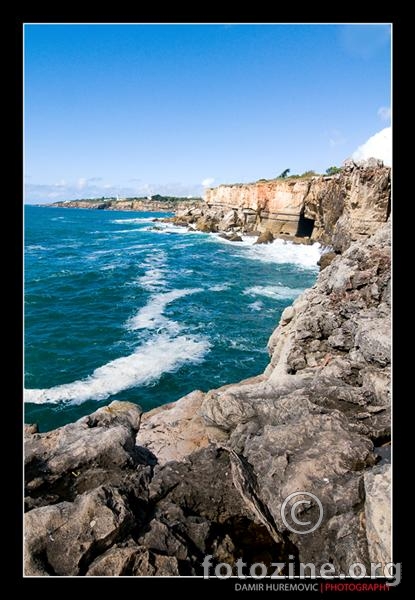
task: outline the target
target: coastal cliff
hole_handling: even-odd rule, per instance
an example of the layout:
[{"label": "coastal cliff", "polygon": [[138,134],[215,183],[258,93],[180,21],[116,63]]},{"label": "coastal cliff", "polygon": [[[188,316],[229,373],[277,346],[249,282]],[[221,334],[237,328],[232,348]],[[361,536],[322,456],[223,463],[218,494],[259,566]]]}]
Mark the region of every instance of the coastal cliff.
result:
[{"label": "coastal cliff", "polygon": [[280,238],[306,243],[317,241],[330,246],[337,252],[343,251],[352,242],[372,234],[387,220],[390,212],[390,169],[374,158],[361,163],[348,161],[338,174],[331,176],[314,176],[306,178],[291,178],[259,181],[251,184],[221,185],[206,191],[204,204],[178,210],[172,221],[181,224],[188,224],[201,231],[268,234],[264,241]]},{"label": "coastal cliff", "polygon": [[[137,405],[117,401],[76,422],[46,433],[38,433],[35,425],[26,426],[25,575],[203,575],[203,557],[211,554],[213,565],[223,561],[233,566],[239,557],[247,563],[297,562],[332,563],[337,572],[346,572],[351,563],[360,562],[369,569],[369,561],[385,563],[391,561],[390,536],[390,307],[390,171],[374,161],[365,165],[349,165],[338,177],[293,183],[283,182],[255,190],[242,186],[221,186],[207,194],[205,207],[187,208],[190,226],[202,219],[217,225],[233,212],[225,231],[271,231],[296,238],[301,215],[315,222],[310,237],[334,248],[337,253],[320,274],[315,284],[286,309],[268,343],[270,362],[262,375],[205,393],[197,390],[181,399],[143,414]],[[305,536],[283,518],[283,501],[293,493],[314,494],[322,504],[321,524]],[[318,507],[314,504],[300,513],[300,520],[318,522]],[[297,230],[293,224],[294,207],[297,212]]]}]

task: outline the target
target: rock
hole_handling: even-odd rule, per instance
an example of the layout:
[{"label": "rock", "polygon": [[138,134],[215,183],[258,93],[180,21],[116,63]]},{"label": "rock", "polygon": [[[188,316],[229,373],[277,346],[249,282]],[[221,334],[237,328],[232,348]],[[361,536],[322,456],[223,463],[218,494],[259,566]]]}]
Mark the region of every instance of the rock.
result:
[{"label": "rock", "polygon": [[274,241],[274,237],[271,231],[267,230],[266,230],[259,235],[255,243],[256,244],[264,244],[271,243]]},{"label": "rock", "polygon": [[141,553],[136,555],[133,570],[133,575],[138,576],[168,576],[168,577],[180,575],[178,560],[174,557],[154,554],[148,551],[143,549]]},{"label": "rock", "polygon": [[367,322],[363,322],[359,327],[356,337],[356,345],[360,350],[367,362],[372,363],[374,362],[384,366],[388,365],[390,361],[391,347],[391,326],[389,318],[374,318]]},{"label": "rock", "polygon": [[320,267],[320,271],[321,271],[331,264],[334,259],[335,259],[337,255],[333,252],[327,252],[322,254],[318,262],[317,263]]},{"label": "rock", "polygon": [[199,410],[205,395],[199,391],[195,391],[175,402],[156,408],[143,415],[141,427],[136,438],[137,445],[145,447],[156,456],[160,465],[173,460],[180,461],[193,452],[207,446],[209,442],[205,426],[199,415]]},{"label": "rock", "polygon": [[232,210],[231,210],[226,213],[225,214],[218,224],[218,229],[221,231],[227,231],[231,228],[235,227],[237,224],[238,220],[236,211]]},{"label": "rock", "polygon": [[[238,555],[254,561],[266,546],[271,549],[276,557],[280,555],[281,547],[272,538],[263,522],[246,502],[235,482],[235,477],[232,456],[225,448],[219,448],[212,445],[192,454],[185,461],[168,463],[161,467],[156,467],[154,477],[150,487],[150,498],[157,506],[150,530],[138,540],[155,552],[184,558],[186,555],[192,574],[202,574],[201,563],[206,554],[211,554],[215,557],[222,553],[225,546],[229,549],[233,545]],[[229,558],[232,564],[237,558],[234,553]],[[183,543],[187,538],[191,542],[186,548]],[[171,525],[166,529],[166,523]]]},{"label": "rock", "polygon": [[209,217],[204,216],[199,218],[196,222],[196,229],[202,232],[209,233],[218,231],[218,229],[216,221]]},{"label": "rock", "polygon": [[132,539],[126,543],[115,545],[95,560],[91,565],[86,574],[88,576],[176,576],[180,575],[178,561],[176,557],[161,555],[148,550],[147,548],[137,545]]},{"label": "rock", "polygon": [[25,424],[24,427],[24,435],[26,436],[38,433],[38,425],[36,424]]},{"label": "rock", "polygon": [[287,306],[289,307],[285,308],[281,316],[281,322],[282,324],[286,324],[290,322],[294,316],[295,315],[295,311],[293,307],[291,306]]},{"label": "rock", "polygon": [[192,220],[189,216],[186,220],[184,217],[179,218],[178,216],[173,222],[174,222],[174,225],[181,227],[188,227],[189,223],[193,221]]},{"label": "rock", "polygon": [[365,473],[364,478],[364,482],[366,497],[365,505],[366,531],[369,554],[371,562],[385,564],[391,562],[391,544],[392,540],[391,531],[391,464],[384,464],[384,465],[376,467]]},{"label": "rock", "polygon": [[241,236],[235,233],[225,234],[227,233],[225,233],[219,234],[219,238],[220,237],[227,240],[227,241],[236,242],[242,242],[243,240]]},{"label": "rock", "polygon": [[145,549],[141,549],[131,538],[131,542],[127,545],[121,544],[116,544],[93,561],[85,575],[87,576],[127,576],[132,574],[132,570],[137,556]]},{"label": "rock", "polygon": [[[62,500],[73,500],[76,495],[92,489],[104,483],[111,483],[115,484],[125,479],[125,467],[139,465],[139,459],[135,447],[135,436],[140,424],[141,410],[136,404],[114,401],[106,407],[101,408],[92,414],[64,427],[47,433],[31,435],[25,439],[25,484],[28,508]],[[130,475],[134,479],[139,476],[139,470]]]},{"label": "rock", "polygon": [[108,548],[118,539],[130,531],[133,520],[132,514],[119,492],[111,487],[102,486],[92,491],[78,496],[73,503],[66,502],[34,509],[25,514],[25,576],[48,574],[53,575],[83,575],[86,571],[86,565],[97,554]]}]

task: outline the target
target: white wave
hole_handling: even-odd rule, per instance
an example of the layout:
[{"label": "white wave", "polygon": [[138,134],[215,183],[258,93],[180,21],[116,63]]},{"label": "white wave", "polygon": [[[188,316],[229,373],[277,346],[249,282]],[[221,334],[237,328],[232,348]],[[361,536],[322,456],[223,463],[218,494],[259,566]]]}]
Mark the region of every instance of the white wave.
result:
[{"label": "white wave", "polygon": [[315,243],[311,245],[297,244],[287,241],[279,239],[270,244],[264,244],[254,245],[251,237],[248,245],[250,246],[247,255],[248,258],[268,263],[276,263],[280,264],[287,263],[294,264],[308,269],[313,268],[317,269],[317,263],[321,255],[322,249],[319,243]]},{"label": "white wave", "polygon": [[223,284],[218,284],[210,287],[209,290],[215,292],[219,292],[224,291],[230,289],[230,284],[225,283]]},{"label": "white wave", "polygon": [[296,244],[292,242],[280,239],[275,240],[269,244],[254,244],[257,238],[253,236],[242,236],[242,242],[235,243],[222,238],[217,234],[212,234],[211,239],[234,248],[238,255],[254,260],[259,260],[266,263],[272,263],[283,264],[285,263],[294,264],[307,269],[317,268],[317,262],[321,256],[322,250],[321,245],[317,242],[311,245],[301,244]]},{"label": "white wave", "polygon": [[154,252],[146,257],[142,264],[144,267],[148,266],[150,267],[155,265],[159,266],[165,264],[167,256],[166,252],[163,250],[159,250],[158,252]]},{"label": "white wave", "polygon": [[171,338],[165,335],[159,335],[149,340],[130,355],[116,359],[98,368],[87,378],[70,383],[60,385],[47,389],[25,389],[25,401],[37,404],[67,402],[78,404],[90,399],[97,400],[105,399],[124,390],[141,385],[145,385],[157,380],[165,373],[175,371],[186,363],[197,363],[202,361],[210,346],[207,340],[193,336],[183,336]]},{"label": "white wave", "polygon": [[145,223],[153,221],[155,217],[141,217],[139,218],[135,218],[119,219],[111,220],[110,223],[115,224],[128,224],[141,223]]},{"label": "white wave", "polygon": [[146,271],[144,275],[138,278],[138,282],[140,286],[150,291],[154,291],[159,288],[165,286],[165,278],[166,272],[162,269],[154,268]]},{"label": "white wave", "polygon": [[248,309],[249,307],[251,311],[255,311],[257,312],[262,310],[263,308],[263,303],[259,300],[248,305]]},{"label": "white wave", "polygon": [[152,292],[160,290],[166,283],[166,273],[165,269],[167,256],[165,251],[161,250],[146,257],[141,266],[147,269],[144,274],[135,281],[135,284],[140,286]]},{"label": "white wave", "polygon": [[192,289],[173,290],[173,291],[157,294],[152,297],[147,305],[140,309],[136,315],[127,321],[126,326],[130,330],[165,328],[176,332],[180,330],[180,325],[164,317],[163,312],[167,305],[180,298],[197,292],[204,291],[200,288],[190,288]]},{"label": "white wave", "polygon": [[243,293],[247,295],[256,296],[261,296],[278,299],[291,299],[295,298],[305,290],[302,288],[291,288],[284,286],[255,286],[245,290]]}]

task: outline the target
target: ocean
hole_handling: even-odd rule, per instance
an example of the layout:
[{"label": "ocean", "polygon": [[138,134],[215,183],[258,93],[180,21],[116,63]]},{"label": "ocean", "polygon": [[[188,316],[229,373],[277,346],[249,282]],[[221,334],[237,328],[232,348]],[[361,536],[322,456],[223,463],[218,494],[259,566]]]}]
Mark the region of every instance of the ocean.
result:
[{"label": "ocean", "polygon": [[283,311],[304,289],[314,284],[318,271],[319,245],[302,246],[278,240],[268,245],[253,245],[255,238],[244,238],[243,242],[229,242],[213,234],[195,232],[152,221],[166,214],[124,212],[25,206],[25,361],[25,423],[38,423],[42,432],[73,421],[116,399],[137,402],[145,410],[173,401],[196,389],[205,391],[261,373],[268,363],[267,342]]}]

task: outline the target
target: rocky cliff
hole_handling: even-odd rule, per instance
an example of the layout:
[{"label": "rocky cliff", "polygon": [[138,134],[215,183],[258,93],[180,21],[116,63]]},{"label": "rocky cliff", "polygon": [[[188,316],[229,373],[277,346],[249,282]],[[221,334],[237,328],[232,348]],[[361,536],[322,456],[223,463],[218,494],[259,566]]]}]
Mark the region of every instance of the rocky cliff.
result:
[{"label": "rocky cliff", "polygon": [[[206,393],[196,391],[178,401],[142,415],[138,406],[117,401],[72,424],[47,433],[38,433],[35,426],[27,426],[25,435],[26,457],[25,571],[27,575],[203,575],[202,560],[211,554],[213,563],[226,562],[233,566],[239,557],[248,564],[284,561],[332,563],[337,572],[346,572],[351,563],[360,562],[369,567],[369,561],[390,562],[390,466],[388,458],[390,435],[390,223],[374,226],[370,217],[386,218],[389,173],[381,167],[352,167],[347,179],[328,180],[324,198],[338,202],[342,209],[336,222],[323,211],[323,198],[308,194],[308,210],[319,227],[329,244],[339,235],[339,253],[320,274],[316,284],[285,310],[269,342],[270,363],[262,375]],[[294,493],[301,500],[313,493],[322,504],[303,505],[297,515],[300,521],[316,523],[321,514],[320,525],[305,536],[284,511],[284,500]]]},{"label": "rocky cliff", "polygon": [[373,233],[387,220],[390,212],[390,169],[380,161],[372,159],[358,164],[349,160],[338,174],[329,177],[317,176],[305,178],[293,178],[258,181],[252,184],[224,185],[206,191],[204,206],[185,207],[177,212],[175,222],[188,224],[202,231],[223,231],[235,233],[267,233],[266,242],[278,237],[303,242],[318,241],[331,246],[338,252],[347,248],[350,243]]}]

